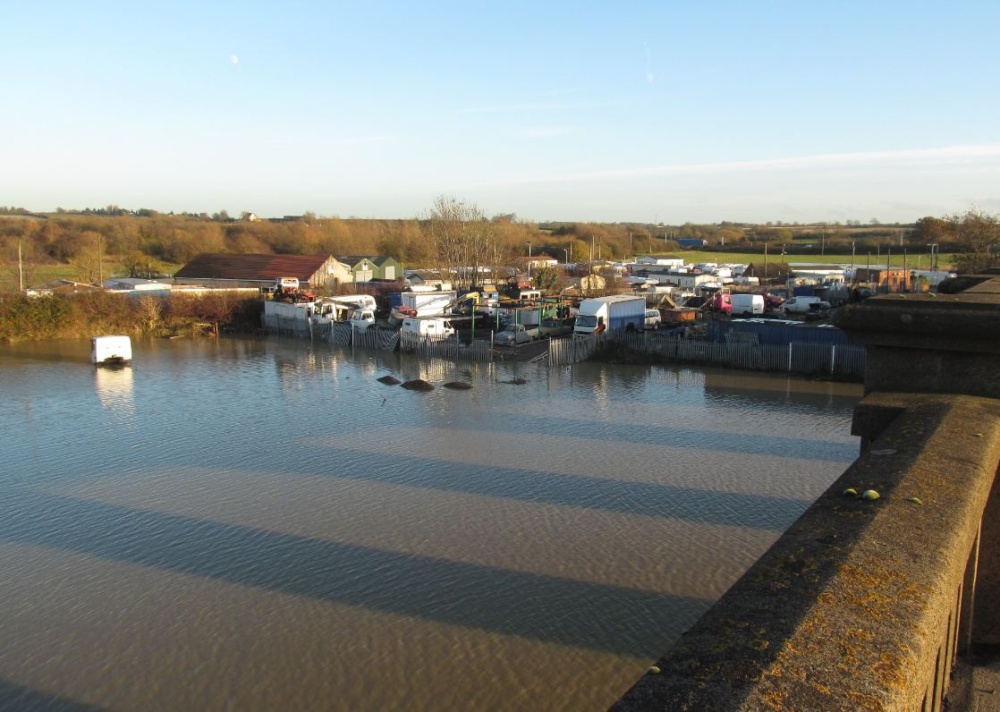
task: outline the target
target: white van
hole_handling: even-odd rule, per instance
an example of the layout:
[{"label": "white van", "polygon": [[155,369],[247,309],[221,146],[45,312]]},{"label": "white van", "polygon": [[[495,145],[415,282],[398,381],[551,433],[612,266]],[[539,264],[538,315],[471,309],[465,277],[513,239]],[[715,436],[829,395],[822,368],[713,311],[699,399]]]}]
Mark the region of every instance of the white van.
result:
[{"label": "white van", "polygon": [[830,302],[826,302],[815,296],[795,296],[785,301],[782,308],[785,313],[794,313],[803,314],[831,308]]},{"label": "white van", "polygon": [[650,329],[654,330],[658,328],[662,321],[662,317],[658,309],[646,309],[644,317],[644,329]]},{"label": "white van", "polygon": [[731,312],[732,316],[755,315],[763,314],[765,310],[765,302],[762,295],[756,294],[733,293],[731,296]]}]

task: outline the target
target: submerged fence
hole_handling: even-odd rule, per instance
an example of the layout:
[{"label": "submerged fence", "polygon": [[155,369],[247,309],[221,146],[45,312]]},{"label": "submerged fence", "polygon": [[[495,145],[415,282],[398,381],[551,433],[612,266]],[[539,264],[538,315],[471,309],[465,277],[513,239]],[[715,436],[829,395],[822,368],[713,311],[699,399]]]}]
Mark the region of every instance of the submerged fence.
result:
[{"label": "submerged fence", "polygon": [[720,366],[737,369],[815,375],[826,375],[842,378],[862,378],[865,370],[865,350],[863,345],[795,342],[783,345],[765,345],[737,341],[729,342],[710,342],[668,337],[652,332],[613,332],[594,336],[569,338],[551,341],[549,351],[549,365],[568,365],[588,359],[599,349],[616,344],[663,362],[681,362]]},{"label": "submerged fence", "polygon": [[[755,339],[735,339],[719,342],[678,338],[654,331],[637,332],[615,331],[593,336],[575,336],[548,340],[548,349],[531,361],[547,360],[550,366],[570,365],[588,360],[600,349],[615,345],[664,363],[692,363],[738,369],[854,379],[863,378],[865,368],[865,350],[861,344],[794,342],[781,345],[761,344]],[[464,342],[456,338],[441,340],[380,328],[358,329],[343,323],[314,323],[280,319],[266,325],[271,333],[312,338],[342,347],[372,351],[393,351],[398,349],[429,357],[486,362],[494,361],[496,354],[491,340],[480,339]],[[506,347],[504,355],[516,354],[517,347]]]}]

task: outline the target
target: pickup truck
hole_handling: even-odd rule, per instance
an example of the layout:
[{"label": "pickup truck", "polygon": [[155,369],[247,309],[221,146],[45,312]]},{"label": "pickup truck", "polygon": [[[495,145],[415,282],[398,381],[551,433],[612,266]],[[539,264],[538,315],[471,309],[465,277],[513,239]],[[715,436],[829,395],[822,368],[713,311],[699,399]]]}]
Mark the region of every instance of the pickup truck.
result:
[{"label": "pickup truck", "polygon": [[503,346],[513,346],[518,344],[531,342],[536,340],[539,336],[539,330],[535,327],[527,328],[521,324],[511,324],[504,327],[504,329],[496,334],[494,338],[495,344]]}]

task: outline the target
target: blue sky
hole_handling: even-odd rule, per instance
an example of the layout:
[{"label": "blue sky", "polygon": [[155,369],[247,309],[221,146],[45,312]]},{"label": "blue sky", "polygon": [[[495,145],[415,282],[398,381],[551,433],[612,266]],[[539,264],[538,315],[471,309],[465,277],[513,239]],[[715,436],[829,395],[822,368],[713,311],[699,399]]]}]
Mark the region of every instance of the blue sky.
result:
[{"label": "blue sky", "polygon": [[436,196],[447,195],[478,205],[486,214],[511,213],[532,220],[663,222],[913,220],[976,208],[1000,213],[1000,2],[750,2],[474,2],[159,2],[7,0],[0,56],[4,102],[0,117],[0,204],[39,210],[109,206],[177,211],[317,215],[405,219],[426,214]]}]

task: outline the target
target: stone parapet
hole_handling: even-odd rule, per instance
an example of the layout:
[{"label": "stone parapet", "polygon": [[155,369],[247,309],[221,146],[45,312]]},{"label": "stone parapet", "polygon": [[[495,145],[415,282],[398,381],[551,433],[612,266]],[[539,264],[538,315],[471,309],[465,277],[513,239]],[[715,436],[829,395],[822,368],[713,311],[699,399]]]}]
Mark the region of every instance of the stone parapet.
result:
[{"label": "stone parapet", "polygon": [[864,343],[867,348],[865,392],[918,392],[964,394],[1000,398],[1000,275],[983,275],[965,279],[965,291],[953,294],[905,294],[880,296],[839,309],[834,318],[835,324],[846,331],[851,339]]},{"label": "stone parapet", "polygon": [[[869,414],[854,423],[871,444],[859,458],[612,709],[618,712],[637,710],[888,710],[941,709],[956,647],[973,639],[972,604],[980,542],[979,533],[1000,460],[1000,402],[988,398],[919,394],[879,394],[867,397],[860,410]],[[849,492],[877,491],[879,497],[863,498]]]}]

